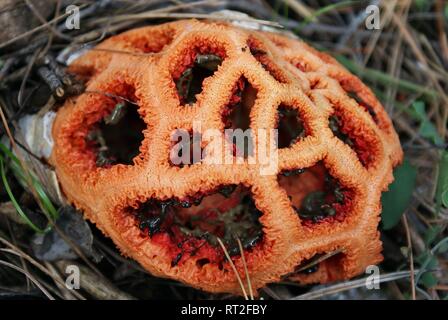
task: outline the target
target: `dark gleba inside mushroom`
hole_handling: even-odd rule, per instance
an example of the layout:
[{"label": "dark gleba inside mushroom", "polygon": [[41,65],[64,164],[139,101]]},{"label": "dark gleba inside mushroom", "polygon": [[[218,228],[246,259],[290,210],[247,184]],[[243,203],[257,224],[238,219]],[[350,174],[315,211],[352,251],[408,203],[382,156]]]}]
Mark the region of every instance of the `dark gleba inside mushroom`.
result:
[{"label": "dark gleba inside mushroom", "polygon": [[129,214],[133,215],[139,228],[154,241],[164,242],[172,256],[172,263],[173,267],[192,256],[201,257],[200,264],[213,263],[223,264],[225,257],[217,239],[220,239],[231,257],[241,253],[238,241],[240,241],[243,250],[250,250],[262,241],[263,237],[262,226],[258,219],[262,214],[256,207],[248,189],[242,186],[232,185],[225,185],[205,194],[199,194],[183,199],[172,199],[161,201],[151,199],[139,205],[137,209],[128,209]]},{"label": "dark gleba inside mushroom", "polygon": [[305,225],[311,225],[326,220],[342,220],[348,207],[352,200],[352,193],[350,189],[345,187],[335,178],[329,173],[322,162],[320,162],[310,168],[286,171],[282,172],[278,178],[280,186],[285,189],[291,202],[293,208],[297,213]]}]

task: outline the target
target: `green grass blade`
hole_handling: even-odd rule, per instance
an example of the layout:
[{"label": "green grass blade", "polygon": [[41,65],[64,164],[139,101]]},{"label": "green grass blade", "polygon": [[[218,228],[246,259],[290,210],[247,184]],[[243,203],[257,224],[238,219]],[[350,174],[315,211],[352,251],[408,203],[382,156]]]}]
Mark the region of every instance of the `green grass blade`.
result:
[{"label": "green grass blade", "polygon": [[375,81],[387,86],[394,85],[403,90],[414,93],[420,93],[430,98],[437,99],[439,94],[435,91],[408,81],[394,77],[381,71],[364,67],[355,63],[349,59],[341,55],[338,55],[334,57],[350,71],[356,74],[360,77],[364,78],[368,80]]},{"label": "green grass blade", "polygon": [[34,224],[28,217],[24,211],[23,211],[18,202],[13,194],[9,184],[7,180],[5,172],[4,161],[2,156],[0,156],[0,174],[7,193],[16,210],[21,218],[25,221],[27,225],[35,231],[40,233],[44,233],[46,230],[41,229]]},{"label": "green grass blade", "polygon": [[438,176],[436,194],[436,212],[438,213],[440,210],[442,205],[448,208],[448,151],[443,151],[441,157],[438,167]]},{"label": "green grass blade", "polygon": [[[32,186],[35,190],[43,207],[43,211],[49,221],[57,220],[58,214],[57,209],[56,209],[47,195],[42,185],[38,179],[30,172]],[[4,144],[0,143],[0,149],[6,156],[12,160],[10,167],[13,171],[15,176],[25,185],[29,185],[28,180],[25,175],[24,171],[19,160]],[[44,230],[49,230],[48,228]]]}]

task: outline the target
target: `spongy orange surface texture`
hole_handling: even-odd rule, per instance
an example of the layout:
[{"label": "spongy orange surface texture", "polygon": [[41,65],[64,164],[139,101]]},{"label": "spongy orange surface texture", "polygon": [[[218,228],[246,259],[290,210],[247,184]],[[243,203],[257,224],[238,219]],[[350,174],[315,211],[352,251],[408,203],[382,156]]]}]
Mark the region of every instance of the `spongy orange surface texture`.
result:
[{"label": "spongy orange surface texture", "polygon": [[[175,279],[206,291],[242,294],[234,272],[217,244],[184,232],[179,246],[179,231],[173,227],[157,230],[150,234],[140,226],[132,210],[139,210],[144,202],[188,199],[198,194],[207,195],[223,186],[234,185],[248,191],[259,213],[262,234],[252,246],[245,247],[244,255],[253,288],[258,289],[268,283],[287,278],[307,283],[331,281],[350,278],[364,272],[367,266],[382,261],[378,227],[381,209],[380,196],[393,179],[392,170],[402,159],[402,152],[397,135],[384,109],[368,88],[329,56],[310,47],[302,41],[267,32],[245,30],[223,23],[186,20],[131,30],[108,39],[76,60],[70,67],[70,71],[87,80],[87,92],[68,100],[58,112],[53,128],[54,146],[51,158],[63,190],[68,199],[107,235],[111,238],[123,254],[136,260],[153,275]],[[211,164],[200,162],[186,166],[176,166],[170,163],[171,135],[178,127],[193,131],[193,122],[200,122],[201,130],[214,129],[224,132],[229,105],[238,109],[235,92],[242,78],[256,90],[256,97],[250,111],[250,127],[257,135],[257,129],[273,129],[279,126],[278,107],[283,106],[298,112],[306,133],[289,146],[278,149],[278,166],[272,174],[261,174],[261,163]],[[146,126],[138,154],[130,164],[97,165],[95,150],[89,146],[87,137],[96,124],[112,112],[118,101],[116,97],[124,97],[132,102]],[[305,219],[297,212],[306,192],[322,188],[324,178],[323,171],[339,182],[345,196],[343,203],[334,204],[332,214],[316,220]],[[203,81],[202,89],[192,104],[187,104],[176,89],[176,83],[187,68],[191,67],[198,54],[212,54],[221,58],[222,62],[215,72]],[[171,214],[190,215],[211,209],[222,212],[239,201],[235,193],[229,198],[212,195],[196,207],[171,210]],[[311,258],[336,250],[341,253],[321,263],[318,269],[307,272],[297,272],[298,268]],[[233,254],[232,258],[240,275],[244,279],[244,267],[241,254]],[[346,141],[334,133],[330,119],[336,115]],[[280,174],[297,169],[305,169],[295,180]],[[195,242],[194,251],[183,247],[190,240]]]}]

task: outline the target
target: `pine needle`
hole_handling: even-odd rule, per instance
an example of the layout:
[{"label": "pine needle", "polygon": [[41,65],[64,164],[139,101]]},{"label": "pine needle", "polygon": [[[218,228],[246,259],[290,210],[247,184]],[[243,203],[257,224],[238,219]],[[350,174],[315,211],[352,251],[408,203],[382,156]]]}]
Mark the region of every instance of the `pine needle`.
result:
[{"label": "pine needle", "polygon": [[237,279],[242,290],[243,295],[245,299],[245,300],[249,300],[247,293],[244,286],[241,278],[237,270],[235,265],[232,260],[227,250],[222,241],[218,236],[217,239],[217,240],[221,247],[234,272]]}]

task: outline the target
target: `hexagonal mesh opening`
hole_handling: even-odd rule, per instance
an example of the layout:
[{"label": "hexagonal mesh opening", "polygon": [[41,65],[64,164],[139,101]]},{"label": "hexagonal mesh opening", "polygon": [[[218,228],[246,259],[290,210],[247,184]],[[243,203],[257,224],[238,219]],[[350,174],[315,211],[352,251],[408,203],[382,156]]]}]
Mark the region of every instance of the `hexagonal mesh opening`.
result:
[{"label": "hexagonal mesh opening", "polygon": [[284,105],[280,105],[278,109],[277,130],[278,128],[278,148],[285,148],[289,147],[297,142],[302,138],[306,137],[306,133],[305,126],[303,122],[300,117],[298,110]]},{"label": "hexagonal mesh opening", "polygon": [[313,166],[305,169],[299,169],[288,171],[283,171],[278,177],[279,184],[287,193],[293,208],[299,216],[303,224],[310,225],[324,221],[342,221],[347,213],[347,209],[352,200],[352,191],[340,184],[338,180],[331,175],[322,162],[320,162]]},{"label": "hexagonal mesh opening", "polygon": [[288,78],[280,68],[272,61],[267,52],[262,42],[254,37],[250,37],[247,42],[247,47],[249,48],[250,52],[253,56],[270,75],[276,80],[281,83],[288,83]]},{"label": "hexagonal mesh opening", "polygon": [[124,164],[129,165],[133,163],[133,159],[138,155],[140,146],[144,138],[143,131],[147,126],[137,111],[138,106],[135,103],[136,99],[134,89],[130,86],[124,86],[123,92],[119,95],[110,95],[105,102],[107,105],[107,110],[103,117],[91,127],[86,137],[86,144],[88,149],[93,151],[97,167],[109,167],[116,164]]},{"label": "hexagonal mesh opening", "polygon": [[250,129],[250,115],[257,98],[257,89],[253,87],[245,77],[241,77],[237,82],[232,90],[232,95],[228,103],[224,109],[222,116],[226,131],[226,138],[233,146],[233,155],[237,157],[242,157],[246,158],[254,153],[253,146],[253,141],[251,132],[245,130]]},{"label": "hexagonal mesh opening", "polygon": [[249,251],[262,242],[263,238],[262,226],[258,219],[262,214],[255,205],[248,188],[241,185],[224,185],[214,190],[182,199],[170,199],[162,201],[151,199],[134,207],[130,207],[125,210],[126,214],[133,216],[142,233],[152,241],[165,247],[172,259],[173,267],[192,257],[196,260],[198,267],[210,263],[221,264],[225,262],[225,257],[218,241],[219,237],[231,256],[240,255],[238,240],[240,240],[245,251]]},{"label": "hexagonal mesh opening", "polygon": [[316,67],[309,62],[308,59],[306,59],[302,57],[296,57],[289,60],[289,62],[295,67],[301,71],[305,73],[316,71]]},{"label": "hexagonal mesh opening", "polygon": [[188,52],[186,52],[184,57],[177,69],[173,74],[173,78],[179,99],[181,105],[190,105],[195,103],[198,95],[202,92],[204,79],[211,77],[222,63],[226,56],[225,52],[222,48],[214,47],[209,47],[206,45],[193,48]]},{"label": "hexagonal mesh opening", "polygon": [[373,120],[376,124],[380,124],[380,120],[377,114],[374,109],[374,107],[367,103],[360,95],[357,89],[356,90],[357,87],[355,83],[352,82],[354,81],[349,79],[345,79],[340,81],[339,82],[341,86],[349,97],[352,99],[356,101],[356,103],[369,113]]},{"label": "hexagonal mesh opening", "polygon": [[329,126],[334,135],[340,140],[350,147],[356,154],[359,160],[364,167],[368,168],[375,162],[379,142],[372,129],[364,128],[366,129],[361,132],[358,124],[350,116],[336,108],[334,112],[329,119]]}]

